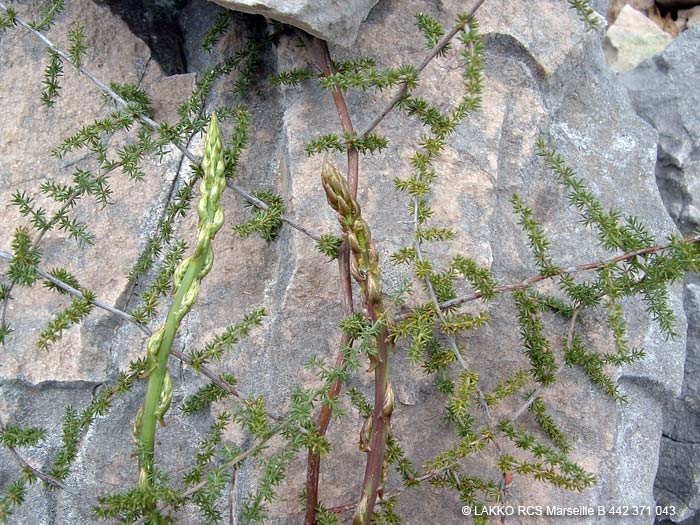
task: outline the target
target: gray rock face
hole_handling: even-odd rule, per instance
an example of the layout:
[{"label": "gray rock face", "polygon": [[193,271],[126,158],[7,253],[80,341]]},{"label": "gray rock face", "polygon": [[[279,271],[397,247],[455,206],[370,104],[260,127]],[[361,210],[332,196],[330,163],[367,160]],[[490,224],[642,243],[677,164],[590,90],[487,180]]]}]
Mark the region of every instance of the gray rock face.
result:
[{"label": "gray rock face", "polygon": [[697,377],[700,372],[700,285],[689,283],[686,288],[685,308],[688,317],[687,352],[685,367],[685,377],[682,394],[679,398],[675,399],[665,411],[664,428],[659,465],[655,487],[656,498],[660,505],[673,506],[678,513],[669,520],[675,523],[693,523],[700,519],[700,480],[698,473],[700,466],[700,382]]},{"label": "gray rock face", "polygon": [[657,165],[657,180],[664,196],[667,209],[682,231],[688,234],[700,224],[700,121],[696,109],[700,103],[700,96],[697,87],[700,76],[700,27],[693,27],[680,35],[665,52],[646,61],[633,70],[620,77],[630,96],[632,103],[640,116],[652,125],[659,132],[659,161]]},{"label": "gray rock face", "polygon": [[282,0],[212,0],[221,5],[232,10],[261,15],[274,20],[297,27],[317,37],[342,46],[349,47],[353,44],[357,36],[360,25],[365,19],[378,0],[354,0],[350,1],[326,0],[296,0],[292,1]]},{"label": "gray rock face", "polygon": [[[487,55],[482,109],[459,126],[435,167],[440,176],[432,195],[436,220],[456,228],[454,244],[430,246],[430,255],[443,265],[454,253],[466,254],[492,269],[500,283],[517,282],[538,273],[509,201],[514,191],[531,203],[552,242],[552,257],[561,267],[605,258],[593,232],[583,228],[561,189],[534,155],[534,141],[544,133],[606,205],[639,216],[661,241],[676,228],[664,210],[654,179],[658,135],[633,112],[604,62],[599,35],[585,31],[568,4],[560,0],[532,2],[486,2],[479,12]],[[300,232],[284,227],[275,243],[236,237],[229,227],[247,216],[239,198],[228,191],[222,198],[228,220],[216,239],[214,267],[200,289],[200,300],[186,320],[175,348],[186,350],[199,347],[248,311],[264,305],[270,313],[264,325],[223,359],[220,370],[235,372],[242,396],[261,395],[269,408],[282,413],[296,384],[312,385],[316,379],[302,367],[314,354],[332,361],[338,348],[340,318],[336,270]],[[654,504],[653,486],[661,438],[662,406],[681,392],[685,341],[666,342],[639,302],[625,303],[632,343],[645,347],[647,359],[617,371],[618,382],[631,403],[623,407],[610,402],[578,369],[568,369],[543,396],[553,418],[572,441],[572,458],[598,477],[599,485],[583,493],[570,493],[516,474],[506,498],[510,505],[556,505],[564,507]],[[60,355],[34,352],[32,337],[61,302],[47,292],[19,290],[9,317],[17,329],[4,351],[0,371],[0,406],[4,421],[41,424],[44,416],[88,401],[92,387],[114,378],[116,369],[145,352],[142,333],[99,312],[85,326],[67,331]],[[321,232],[337,232],[337,222],[320,187],[320,157],[308,157],[303,148],[312,139],[339,128],[333,100],[315,82],[277,89],[265,84],[245,102],[251,111],[250,144],[243,156],[236,182],[251,190],[268,189],[282,194],[289,215]],[[8,229],[0,231],[0,249],[8,250],[13,227],[24,222],[7,203],[14,188],[35,191],[37,173],[63,173],[64,164],[46,160],[45,152],[59,137],[101,112],[100,100],[85,81],[68,76],[58,113],[36,111],[41,67],[39,46],[19,34],[7,33],[0,42],[0,84],[3,137],[0,153],[0,200]],[[126,274],[173,189],[189,172],[175,154],[153,167],[140,187],[114,177],[120,203],[93,218],[101,245],[82,253],[58,234],[46,244],[47,264],[68,265],[101,299],[125,309],[137,306]],[[392,113],[377,130],[391,140],[388,150],[361,160],[359,199],[381,256],[384,273],[399,280],[402,270],[392,267],[387,256],[412,238],[404,198],[394,191],[391,180],[411,173],[410,156],[420,138],[422,127],[402,114]],[[442,420],[445,399],[429,376],[410,366],[401,344],[392,362],[398,402],[391,428],[417,467],[456,441],[453,429]],[[87,495],[134,483],[136,471],[129,431],[144,390],[141,386],[124,398],[84,437],[71,485]],[[336,61],[360,55],[376,57],[378,67],[420,62],[426,53],[424,41],[415,28],[414,13],[427,12],[449,23],[464,6],[459,2],[382,0],[359,32],[356,52],[332,49]],[[99,18],[101,31],[93,36],[94,62],[87,63],[104,80],[143,79],[159,102],[159,119],[175,118],[164,107],[186,89],[189,77],[163,77],[157,69],[145,69],[149,50],[106,10],[77,6],[66,18],[82,10]],[[462,340],[470,368],[479,373],[485,390],[528,363],[522,351],[512,298],[504,294],[487,307],[493,322],[484,330]],[[321,498],[328,507],[356,500],[364,463],[355,438],[362,421],[343,396],[350,417],[331,425],[332,456],[322,467]],[[230,32],[206,55],[197,46],[215,18],[214,6],[197,0],[184,9],[181,21],[187,64],[203,71],[243,45],[241,26]],[[426,486],[402,492],[396,505],[406,524],[453,523],[463,520],[457,495]],[[211,422],[210,413],[187,419],[173,408],[159,434],[158,460],[177,472]],[[35,485],[31,506],[23,506],[17,523],[95,523],[72,494],[48,495]],[[454,102],[462,84],[458,59],[452,55],[429,64],[422,77],[420,93],[442,107]],[[282,489],[281,502],[272,505],[269,523],[296,524],[302,520],[297,498],[305,479],[304,458],[299,457]],[[277,46],[262,53],[261,73],[311,65],[294,36],[282,36]],[[366,126],[393,94],[350,92],[347,99],[356,129]],[[225,495],[234,517],[259,478],[259,467],[246,463]],[[611,345],[603,314],[582,314],[578,328],[592,350],[609,351]],[[174,406],[204,382],[173,362]],[[499,478],[494,449],[464,462],[464,472]],[[60,439],[60,424],[49,425],[49,444],[30,458],[44,466]],[[210,108],[237,102],[226,83],[214,88]],[[562,360],[562,326],[548,317],[548,330],[558,361]],[[0,488],[15,478],[16,467],[8,456],[0,456]],[[567,523],[616,525],[618,515],[567,518]],[[672,308],[679,313],[678,332],[686,332],[679,286],[671,290]],[[348,384],[369,394],[371,378],[362,369]],[[192,213],[177,228],[191,242],[197,220]],[[508,523],[551,524],[553,518],[514,516]],[[251,444],[236,426],[225,436],[243,447]],[[501,406],[494,418],[511,416],[519,399]],[[523,417],[522,427],[543,437],[530,416]],[[399,487],[400,480],[391,475],[386,488]],[[187,508],[182,523],[197,523]],[[119,53],[110,54],[117,34],[120,39]],[[22,380],[21,403],[13,385]],[[329,156],[340,168],[345,157]],[[55,31],[65,31],[67,22],[61,20]],[[503,441],[507,453],[519,453]],[[652,523],[647,515],[634,523]],[[110,272],[100,271],[109,260]]]},{"label": "gray rock face", "polygon": [[[620,77],[638,114],[659,132],[658,160],[656,170],[657,181],[668,212],[685,234],[690,234],[700,226],[700,121],[696,109],[700,103],[697,86],[700,81],[700,27],[695,26],[682,34],[662,53],[642,63],[635,69]],[[686,288],[685,308],[689,323],[687,350],[683,388],[681,396],[673,401],[665,413],[661,455],[655,489],[659,503],[676,507],[678,514],[671,519],[678,523],[693,516],[697,519],[700,508],[699,487],[697,473],[700,469],[700,436],[698,430],[700,423],[700,323],[700,288],[691,282]]]}]

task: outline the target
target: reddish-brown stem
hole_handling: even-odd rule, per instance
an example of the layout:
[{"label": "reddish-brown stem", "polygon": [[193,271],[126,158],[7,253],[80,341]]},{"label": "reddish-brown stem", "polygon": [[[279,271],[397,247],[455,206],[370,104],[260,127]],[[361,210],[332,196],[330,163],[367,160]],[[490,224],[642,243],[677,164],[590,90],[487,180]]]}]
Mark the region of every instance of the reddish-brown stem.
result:
[{"label": "reddish-brown stem", "polygon": [[[374,406],[372,414],[372,431],[362,488],[363,494],[367,494],[367,505],[362,516],[362,525],[369,525],[377,498],[382,485],[382,475],[384,459],[386,438],[386,429],[389,423],[389,416],[383,414],[385,407],[387,388],[390,388],[390,375],[388,333],[387,329],[383,326],[377,337],[378,349],[378,362],[375,369],[375,379]],[[378,321],[379,317],[373,305],[367,305],[369,315],[374,324]]]},{"label": "reddish-brown stem", "polygon": [[[333,88],[331,92],[344,134],[350,136],[354,135],[354,130],[349,111],[346,104],[343,92],[337,88]],[[353,198],[357,198],[359,174],[359,155],[357,150],[353,147],[347,148],[347,161],[348,165],[347,180]],[[335,74],[335,70],[328,46],[326,42],[319,39],[321,68],[323,72],[323,76],[328,77]]]},{"label": "reddish-brown stem", "polygon": [[[314,525],[316,521],[316,512],[318,505],[319,494],[318,490],[319,482],[321,457],[309,451],[307,465],[305,525]],[[350,271],[350,252],[348,244],[344,241],[339,250],[338,260],[342,310],[345,317],[352,315],[354,311],[352,289],[352,279]],[[354,133],[353,126],[343,93],[336,88],[331,91],[343,132],[350,135]],[[359,156],[357,150],[353,147],[347,149],[347,159],[348,167],[346,176],[353,198],[356,198],[359,178]],[[317,50],[317,59],[324,76],[332,76],[335,72],[329,49],[325,41],[314,40],[309,47]],[[332,413],[331,403],[322,405],[317,424],[317,432],[319,436],[324,436],[329,426]],[[340,346],[335,363],[336,368],[342,367],[344,363],[344,347],[351,343],[350,338],[344,334],[341,339]],[[341,379],[336,379],[331,386],[327,396],[331,400],[338,396],[342,387]]]}]

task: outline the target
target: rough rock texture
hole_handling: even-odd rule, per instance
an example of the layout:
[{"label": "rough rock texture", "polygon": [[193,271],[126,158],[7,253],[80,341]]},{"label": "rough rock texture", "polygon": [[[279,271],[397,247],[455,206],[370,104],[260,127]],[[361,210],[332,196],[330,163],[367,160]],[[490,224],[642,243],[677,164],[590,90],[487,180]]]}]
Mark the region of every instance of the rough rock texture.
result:
[{"label": "rough rock texture", "polygon": [[357,36],[360,25],[365,19],[372,8],[376,5],[378,0],[356,0],[339,2],[335,0],[320,1],[316,0],[296,0],[291,2],[284,0],[213,0],[218,4],[232,10],[261,15],[274,20],[297,27],[311,34],[327,41],[347,47],[352,46]]},{"label": "rough rock texture", "polygon": [[700,286],[691,283],[687,285],[685,307],[688,319],[688,340],[685,367],[685,378],[681,396],[673,401],[665,411],[664,426],[659,467],[655,487],[657,502],[661,505],[675,506],[677,514],[670,521],[681,524],[685,520],[697,522],[700,516],[700,479],[698,475],[700,468],[700,382],[697,377],[700,372]]},{"label": "rough rock texture", "polygon": [[672,37],[644,15],[629,5],[625,5],[622,9],[612,25],[608,27],[605,39],[605,49],[606,57],[611,68],[616,71],[626,71],[631,70],[647,58],[664,50],[672,42]]},{"label": "rough rock texture", "polygon": [[171,75],[184,73],[186,69],[183,55],[182,34],[178,21],[181,2],[174,0],[94,0],[101,5],[107,5],[113,13],[117,14],[128,24],[130,31],[145,42],[150,48],[152,57],[166,74]]},{"label": "rough rock texture", "polygon": [[659,133],[658,163],[656,170],[657,180],[664,196],[667,209],[682,231],[689,233],[700,224],[700,144],[700,122],[696,109],[700,103],[700,96],[697,87],[700,76],[700,27],[694,27],[684,33],[664,52],[646,61],[634,70],[620,77],[627,90],[631,100],[639,115],[653,126]]},{"label": "rough rock texture", "polygon": [[[435,169],[441,174],[434,191],[435,220],[453,225],[458,232],[454,244],[430,246],[430,255],[443,262],[460,252],[491,268],[500,282],[516,282],[537,273],[509,201],[514,191],[531,203],[551,240],[554,260],[562,266],[602,259],[594,232],[583,229],[560,188],[533,153],[535,139],[544,133],[605,203],[640,217],[661,241],[676,229],[663,208],[654,179],[658,135],[632,111],[604,61],[599,34],[586,32],[566,1],[544,0],[536,2],[486,2],[479,12],[487,52],[483,108],[457,128]],[[228,191],[223,198],[228,221],[216,240],[214,267],[200,289],[200,298],[175,344],[178,349],[197,348],[253,307],[265,306],[270,314],[263,326],[225,357],[220,369],[235,372],[243,396],[261,394],[271,409],[282,414],[295,385],[315,380],[302,366],[315,354],[333,360],[339,339],[336,270],[300,232],[284,227],[275,243],[236,237],[229,227],[248,215],[237,196]],[[639,302],[626,303],[632,343],[645,346],[647,359],[616,374],[630,405],[614,405],[576,369],[566,369],[559,382],[542,394],[556,421],[573,442],[572,458],[597,476],[599,485],[575,495],[516,474],[507,494],[509,504],[562,506],[654,505],[653,487],[661,436],[663,405],[681,392],[685,341],[666,342]],[[34,338],[61,300],[38,290],[18,290],[8,317],[16,329],[0,360],[0,405],[3,421],[49,426],[48,446],[26,454],[38,465],[46,465],[60,438],[59,414],[67,404],[84,405],[95,385],[115,377],[115,368],[144,353],[144,338],[138,330],[98,312],[83,327],[68,331],[60,348],[47,355],[32,349]],[[277,89],[265,84],[245,101],[252,113],[250,144],[242,159],[237,182],[250,190],[268,189],[282,193],[288,214],[324,233],[336,232],[337,222],[319,186],[320,158],[306,156],[304,144],[325,132],[338,130],[337,115],[330,96],[311,81],[298,87]],[[36,109],[42,56],[38,44],[20,33],[5,33],[0,44],[0,108],[3,112],[0,164],[0,196],[6,228],[0,234],[0,249],[8,250],[12,229],[22,221],[7,203],[14,188],[34,191],[45,174],[64,174],[69,163],[47,162],[45,152],[61,136],[101,112],[100,100],[86,83],[66,74],[63,100],[54,112]],[[125,275],[174,186],[189,173],[175,154],[153,169],[138,187],[115,175],[119,203],[100,213],[85,204],[101,243],[95,248],[81,252],[59,234],[47,240],[47,264],[67,264],[103,300],[127,309],[138,304]],[[359,199],[382,258],[390,292],[404,271],[390,266],[387,255],[411,240],[405,200],[393,191],[392,178],[410,173],[410,155],[422,131],[406,115],[392,114],[378,128],[392,143],[383,154],[362,159]],[[442,419],[444,400],[429,376],[410,366],[401,345],[394,358],[394,383],[398,402],[391,427],[417,466],[456,441],[453,430]],[[137,474],[129,431],[144,390],[141,386],[127,396],[84,437],[72,485],[88,496],[133,482]],[[413,14],[424,11],[449,22],[464,5],[456,1],[383,0],[371,12],[357,39],[357,54],[376,57],[379,67],[422,61],[426,45],[415,29]],[[60,35],[72,13],[99,16],[100,32],[93,34],[91,67],[104,80],[145,79],[160,102],[175,98],[188,77],[161,78],[157,69],[145,69],[149,50],[108,12],[87,3],[66,14],[52,34]],[[481,375],[485,391],[526,363],[510,296],[504,295],[490,305],[491,325],[464,341],[469,365]],[[328,506],[355,501],[365,461],[356,444],[360,418],[343,397],[351,416],[329,430],[334,452],[322,468],[321,497]],[[181,20],[187,65],[204,71],[244,44],[244,21],[224,37],[208,55],[196,47],[216,17],[217,7],[197,0],[184,9]],[[399,495],[397,508],[407,524],[462,522],[458,496],[424,485]],[[188,419],[173,409],[159,433],[158,460],[177,473],[212,420],[209,413]],[[94,520],[72,494],[48,494],[36,485],[15,523],[94,524]],[[444,105],[454,101],[462,79],[457,59],[438,59],[425,70],[420,93]],[[293,525],[302,522],[297,497],[306,475],[302,458],[292,468],[268,522]],[[285,35],[263,54],[260,75],[310,65],[295,36]],[[365,127],[392,94],[349,93],[348,102],[356,129]],[[235,516],[260,473],[256,465],[245,463],[225,497]],[[611,341],[601,313],[581,316],[579,329],[592,349],[608,351]],[[191,371],[172,363],[176,405],[204,382]],[[498,479],[493,449],[465,462],[465,470]],[[215,88],[210,107],[239,102],[225,83]],[[16,467],[8,456],[0,456],[0,488],[14,480]],[[559,360],[564,326],[548,318],[548,329]],[[619,516],[566,519],[571,524],[619,524]],[[672,306],[679,313],[678,332],[686,333],[679,286],[671,290]],[[178,227],[183,236],[191,242],[196,222],[191,213]],[[551,524],[553,517],[515,517],[508,523]],[[349,385],[370,392],[369,374],[360,371]],[[252,444],[234,428],[227,437],[243,447]],[[494,416],[511,415],[519,401],[513,399]],[[522,425],[538,434],[537,426],[526,415]],[[336,61],[356,55],[332,49]],[[186,513],[181,523],[196,523],[198,518]],[[393,474],[387,488],[399,486]],[[343,155],[330,156],[341,167]],[[647,515],[633,523],[652,523]]]},{"label": "rough rock texture", "polygon": [[607,18],[609,23],[614,23],[619,14],[625,5],[628,5],[641,12],[645,12],[649,9],[654,7],[655,3],[654,0],[611,0],[608,5],[607,12]]},{"label": "rough rock texture", "polygon": [[[668,212],[685,234],[690,234],[700,226],[700,123],[696,109],[700,103],[697,86],[700,81],[700,27],[696,26],[685,32],[662,53],[644,62],[634,70],[622,75],[621,79],[637,112],[659,132],[658,158],[656,170],[657,181]],[[699,475],[700,468],[700,438],[697,431],[700,426],[700,325],[700,291],[696,275],[686,287],[685,307],[689,322],[685,375],[682,394],[666,409],[664,421],[664,436],[657,480],[655,489],[659,503],[675,506],[679,513],[672,521],[679,522],[693,516],[700,518]]]}]

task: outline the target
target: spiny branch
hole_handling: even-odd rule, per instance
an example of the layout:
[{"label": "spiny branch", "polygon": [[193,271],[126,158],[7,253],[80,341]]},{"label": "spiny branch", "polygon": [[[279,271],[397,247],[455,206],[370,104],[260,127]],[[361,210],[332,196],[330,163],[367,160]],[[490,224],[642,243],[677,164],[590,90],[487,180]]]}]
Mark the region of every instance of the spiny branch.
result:
[{"label": "spiny branch", "polygon": [[[504,293],[526,288],[534,284],[559,276],[600,269],[605,266],[612,265],[640,256],[665,250],[670,248],[674,245],[670,244],[662,244],[628,253],[603,261],[584,264],[564,268],[551,275],[538,275],[517,283],[494,288],[495,293]],[[447,309],[482,298],[483,294],[480,291],[470,295],[460,297],[440,303],[440,309]],[[684,244],[700,242],[700,235],[688,236],[679,241]],[[409,314],[400,314],[396,319],[405,319]]]},{"label": "spiny branch", "polygon": [[[152,330],[138,321],[130,314],[109,305],[103,301],[95,299],[89,302],[93,305],[133,324],[148,337],[152,336]],[[213,371],[204,365],[198,365],[195,369],[210,380],[217,386],[231,395],[240,402],[246,401],[237,390]],[[87,299],[81,291],[62,281],[54,277],[40,268],[37,268],[37,274],[68,293],[80,299]],[[182,352],[176,349],[171,350],[171,355],[187,365],[191,364],[191,360]],[[7,260],[11,260],[11,255],[5,252],[0,250],[0,258]],[[270,419],[277,421],[283,421],[284,417],[277,415],[269,414]]]},{"label": "spiny branch", "polygon": [[[137,321],[129,314],[113,307],[99,300],[95,300],[90,302],[95,306],[111,313],[136,325],[141,331],[150,336],[152,331]],[[40,268],[36,269],[38,275],[60,288],[74,296],[82,299],[86,299],[83,293],[66,283],[54,277]],[[0,258],[7,260],[11,260],[12,256],[8,253],[0,250]]]},{"label": "spiny branch", "polygon": [[[423,71],[432,60],[442,52],[447,44],[467,25],[469,20],[481,6],[485,0],[477,0],[466,13],[464,20],[455,25],[432,49],[416,69],[418,75]],[[372,132],[394,108],[400,102],[407,92],[407,86],[404,82],[397,92],[380,113],[368,126],[364,132],[359,136],[366,139]]]},{"label": "spiny branch", "polygon": [[[417,196],[412,198],[414,210],[413,217],[414,233],[415,239],[414,246],[419,260],[424,260],[421,237],[419,235],[419,204]],[[424,282],[428,290],[430,298],[441,324],[445,325],[446,321],[430,278],[425,278]],[[491,428],[495,428],[496,424],[482,390],[477,386],[476,391],[479,401],[486,416],[488,424]],[[448,342],[461,368],[466,371],[468,367],[457,345],[453,334],[447,334]],[[502,496],[505,497],[505,473],[503,473],[503,479],[501,485]],[[499,442],[495,440],[495,445],[499,453],[503,453]]]},{"label": "spiny branch", "polygon": [[[525,402],[514,411],[511,421],[515,422],[520,419],[523,415],[539,396],[545,387],[540,385],[528,398]],[[449,465],[438,470],[427,472],[420,476],[413,479],[412,481],[417,482],[416,485],[440,475],[455,465]],[[567,338],[566,349],[570,348],[573,340],[575,324],[579,313],[579,309],[575,309],[569,323]],[[328,509],[331,512],[337,514],[348,512],[354,510],[358,504],[357,502],[333,507]],[[399,495],[405,491],[408,487],[404,485],[385,493],[384,499],[388,499]],[[566,364],[562,364],[557,371],[557,374],[561,372]],[[486,439],[482,437],[478,439],[476,443],[482,442]],[[487,410],[487,414],[490,418],[490,411]],[[479,397],[483,400],[483,395]]]},{"label": "spiny branch", "polygon": [[[537,399],[542,392],[546,387],[543,385],[539,385],[535,390],[528,398],[526,402],[516,411],[513,417],[513,421],[515,421],[521,417]],[[575,324],[581,309],[576,308],[573,312],[569,325],[569,326],[565,351],[570,349],[573,341]],[[566,365],[564,361],[556,370],[554,375],[559,375]]]}]

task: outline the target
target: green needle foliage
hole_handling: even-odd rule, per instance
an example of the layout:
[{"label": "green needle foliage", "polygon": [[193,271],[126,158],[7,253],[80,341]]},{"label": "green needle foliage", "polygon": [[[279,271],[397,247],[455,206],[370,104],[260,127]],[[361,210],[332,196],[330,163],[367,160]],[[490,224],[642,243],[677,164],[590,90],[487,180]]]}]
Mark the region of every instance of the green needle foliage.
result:
[{"label": "green needle foliage", "polygon": [[55,17],[60,14],[61,14],[65,7],[65,3],[64,0],[47,0],[42,6],[39,13],[40,17],[38,21],[31,21],[28,25],[32,28],[38,31],[45,31],[51,28],[55,21]]},{"label": "green needle foliage", "polygon": [[[632,297],[639,297],[665,336],[674,338],[674,313],[669,305],[669,285],[700,269],[700,237],[671,237],[662,245],[637,218],[609,208],[542,137],[536,150],[585,226],[593,231],[608,260],[575,268],[556,259],[532,205],[519,195],[512,195],[513,219],[522,229],[538,273],[519,284],[503,283],[454,243],[457,233],[432,200],[443,175],[440,159],[461,123],[480,107],[483,88],[484,45],[474,13],[461,13],[449,26],[427,13],[416,15],[416,31],[437,61],[456,54],[462,72],[461,91],[447,104],[433,101],[418,90],[423,66],[401,64],[384,67],[368,56],[326,61],[324,69],[296,68],[259,80],[261,55],[285,29],[277,26],[273,35],[252,37],[198,78],[190,98],[177,108],[177,123],[154,123],[153,103],[140,85],[105,82],[106,110],[60,140],[50,153],[69,168],[69,176],[44,178],[37,191],[15,190],[10,201],[27,223],[14,229],[0,290],[0,343],[11,333],[9,301],[37,283],[71,301],[53,315],[34,342],[38,348],[60,352],[59,339],[99,306],[133,324],[149,338],[144,354],[95,390],[89,403],[65,409],[58,446],[39,470],[20,458],[25,449],[45,447],[51,436],[45,428],[0,421],[0,442],[20,463],[20,473],[7,481],[0,499],[0,523],[9,522],[37,480],[52,490],[69,486],[91,425],[111,411],[118,396],[136,394],[135,386],[147,380],[144,402],[133,418],[139,482],[90,501],[95,517],[129,523],[176,523],[184,506],[198,510],[197,523],[224,522],[224,497],[243,465],[254,471],[255,485],[242,497],[237,517],[243,524],[275,521],[270,505],[287,494],[285,484],[305,453],[325,461],[338,445],[325,437],[328,424],[358,427],[351,438],[366,455],[365,475],[343,488],[355,494],[353,524],[397,524],[403,522],[400,493],[427,484],[476,509],[507,502],[506,479],[529,477],[570,491],[586,491],[597,479],[569,458],[575,442],[558,420],[557,404],[547,392],[565,368],[576,368],[604,394],[618,402],[627,401],[613,374],[615,367],[632,364],[645,356],[628,332],[626,309]],[[352,184],[329,162],[324,162],[319,186],[338,218],[335,231],[321,235],[306,229],[321,254],[340,263],[341,277],[355,280],[355,297],[332,336],[339,336],[335,362],[316,354],[304,366],[313,381],[292,387],[286,402],[273,406],[255,389],[255,381],[229,368],[231,351],[255,330],[265,329],[266,308],[230,314],[237,321],[193,346],[173,347],[184,318],[195,306],[201,281],[213,265],[213,239],[223,225],[222,191],[233,184],[249,140],[250,113],[242,106],[211,108],[210,96],[222,87],[243,101],[262,81],[299,90],[315,82],[334,101],[352,91],[363,100],[386,91],[399,94],[390,109],[420,128],[421,134],[409,153],[411,174],[394,180],[398,200],[404,198],[412,233],[389,259],[414,273],[391,298],[384,293],[378,252],[372,240],[372,230],[361,206]],[[186,152],[193,175],[176,179],[172,195],[128,275],[136,299],[129,313],[107,307],[67,268],[42,269],[45,233],[60,234],[84,251],[97,239],[79,206],[101,210],[114,203],[113,179],[118,176],[135,185],[146,178],[145,159],[160,159],[175,148]],[[415,461],[413,435],[391,430],[391,419],[395,408],[391,360],[401,357],[433,381],[432,395],[441,400],[441,447]],[[159,458],[156,430],[177,398],[169,369],[172,359],[180,359],[201,380],[179,405],[179,418],[212,418],[184,469],[177,471]],[[479,348],[469,340],[490,325],[489,303],[507,292],[518,327],[513,369],[485,370]],[[264,189],[241,201],[249,218],[231,228],[241,239],[257,233],[270,243],[291,223],[282,197]],[[40,102],[51,108],[61,94],[60,78],[82,64],[87,52],[85,27],[78,22],[68,26],[66,53],[50,45]],[[380,155],[389,147],[389,137],[376,132],[377,122],[364,133],[341,131],[318,134],[304,146],[307,154]],[[63,0],[48,0],[35,21],[26,24],[13,8],[1,8],[0,31],[9,31],[19,25],[46,32],[63,10]],[[591,313],[605,320],[609,346],[601,349],[582,330],[581,316]],[[222,10],[204,39],[204,50],[214,50],[238,16]],[[338,511],[317,497],[305,522],[329,525],[346,521]],[[197,243],[191,248],[178,235],[182,220],[194,209],[198,216]],[[597,27],[600,19],[585,0],[567,0],[589,30]],[[202,163],[186,147],[193,135],[206,132]],[[368,363],[374,397],[368,395],[362,370]],[[230,142],[223,142],[219,121],[232,131]],[[544,279],[553,284],[546,294],[535,287]],[[319,488],[307,481],[303,501]],[[492,469],[481,468],[480,460],[488,453]],[[265,341],[266,351],[275,352],[275,341]],[[156,319],[162,324],[153,331],[147,324]],[[450,257],[432,256],[449,248]]]},{"label": "green needle foliage", "polygon": [[[31,286],[38,279],[37,266],[41,257],[41,250],[32,244],[27,228],[20,226],[16,230],[11,244],[13,255],[7,275],[11,283],[20,285]],[[5,296],[10,292],[5,292]]]},{"label": "green needle foliage", "polygon": [[246,221],[233,227],[233,230],[242,238],[246,238],[255,233],[260,234],[262,238],[268,241],[275,241],[282,223],[281,217],[284,212],[284,206],[281,197],[268,191],[259,191],[254,193],[255,197],[267,205],[267,209],[262,209],[251,203],[246,201],[246,207],[252,211],[253,217]]},{"label": "green needle foliage", "polygon": [[45,70],[43,83],[44,85],[44,89],[41,93],[41,100],[44,105],[52,108],[59,93],[60,88],[59,79],[63,74],[63,67],[62,60],[58,53],[50,49],[49,54],[49,63]]},{"label": "green needle foliage", "polygon": [[68,33],[68,37],[71,43],[71,45],[68,50],[70,58],[74,65],[79,67],[84,56],[87,50],[87,48],[84,42],[86,37],[85,28],[81,22],[76,22]]},{"label": "green needle foliage", "polygon": [[71,326],[79,323],[92,311],[95,298],[94,294],[90,290],[81,289],[82,297],[74,299],[68,307],[58,313],[40,334],[36,344],[39,349],[46,350],[60,339],[63,332]]}]

